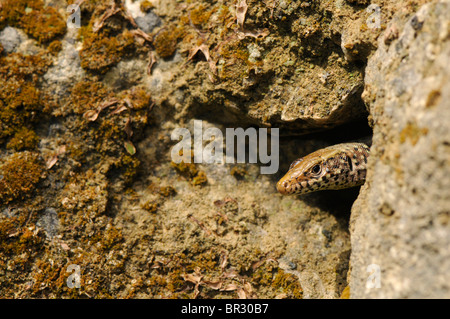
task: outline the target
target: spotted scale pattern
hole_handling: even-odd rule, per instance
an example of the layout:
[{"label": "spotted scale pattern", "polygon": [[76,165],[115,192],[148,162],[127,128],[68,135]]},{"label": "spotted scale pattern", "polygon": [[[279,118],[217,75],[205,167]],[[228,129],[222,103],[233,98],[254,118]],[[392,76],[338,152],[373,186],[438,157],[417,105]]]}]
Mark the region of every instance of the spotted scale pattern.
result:
[{"label": "spotted scale pattern", "polygon": [[296,194],[303,194],[323,190],[333,190],[353,187],[361,185],[365,182],[367,162],[369,154],[369,147],[363,143],[344,143],[331,146],[314,152],[293,162],[285,176],[278,181],[277,185],[277,189],[280,193],[285,195]]}]

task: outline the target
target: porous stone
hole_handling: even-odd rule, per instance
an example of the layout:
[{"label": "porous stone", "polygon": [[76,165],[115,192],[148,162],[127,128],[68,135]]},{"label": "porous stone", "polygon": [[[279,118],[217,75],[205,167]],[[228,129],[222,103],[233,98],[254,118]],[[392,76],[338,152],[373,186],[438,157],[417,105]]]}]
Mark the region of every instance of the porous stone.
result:
[{"label": "porous stone", "polygon": [[6,53],[11,53],[16,51],[23,39],[19,32],[15,28],[7,26],[0,33],[0,42],[4,49]]},{"label": "porous stone", "polygon": [[[352,245],[350,281],[351,298],[450,298],[450,133],[450,30],[449,25],[450,1],[441,1],[422,6],[415,15],[409,17],[407,21],[391,23],[378,41],[378,49],[368,61],[363,98],[369,107],[374,129],[373,145],[368,165],[368,177],[360,195],[352,209],[350,228]],[[392,29],[398,29],[398,38],[385,41]]]}]

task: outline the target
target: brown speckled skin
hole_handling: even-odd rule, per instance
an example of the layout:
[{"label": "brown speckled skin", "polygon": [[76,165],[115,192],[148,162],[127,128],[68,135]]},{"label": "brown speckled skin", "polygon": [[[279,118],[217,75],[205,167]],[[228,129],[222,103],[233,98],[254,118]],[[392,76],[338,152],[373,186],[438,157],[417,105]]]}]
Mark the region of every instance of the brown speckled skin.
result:
[{"label": "brown speckled skin", "polygon": [[293,162],[285,176],[277,183],[277,189],[280,193],[285,195],[296,194],[303,194],[321,190],[333,190],[347,188],[361,185],[364,183],[366,175],[367,159],[369,155],[369,148],[366,144],[360,143],[344,143],[331,146],[314,152]]}]

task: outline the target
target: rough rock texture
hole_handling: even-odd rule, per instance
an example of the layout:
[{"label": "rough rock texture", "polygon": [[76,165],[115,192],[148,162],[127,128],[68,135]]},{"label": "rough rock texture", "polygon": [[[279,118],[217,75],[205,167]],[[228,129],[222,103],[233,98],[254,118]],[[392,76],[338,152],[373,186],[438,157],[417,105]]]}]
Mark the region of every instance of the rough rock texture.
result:
[{"label": "rough rock texture", "polygon": [[[370,132],[351,121],[368,117],[362,99],[364,66],[387,22],[394,16],[399,21],[415,12],[425,0],[371,1],[381,8],[381,24],[373,29],[367,22],[372,13],[367,11],[368,1],[320,1],[256,0],[238,1],[122,0],[0,0],[0,269],[0,296],[10,298],[338,298],[346,286],[350,252],[349,211],[360,189],[315,193],[300,197],[282,197],[274,187],[294,159],[326,146],[361,137]],[[170,138],[174,128],[188,128],[193,132],[193,120],[203,119],[205,128],[214,127],[224,132],[226,127],[280,127],[280,171],[272,175],[260,175],[259,164],[199,164],[171,162],[171,148],[177,143]],[[65,28],[68,4],[81,3],[80,29]],[[412,122],[400,136],[404,146],[416,140],[424,128],[431,137],[432,126],[417,129]],[[81,270],[81,286],[76,290],[66,285],[74,264]],[[374,99],[368,99],[377,132],[382,121]],[[427,95],[427,105],[439,104],[444,92]],[[382,41],[396,43],[396,30],[391,28]],[[391,83],[401,92],[411,89],[398,80]]]},{"label": "rough rock texture", "polygon": [[[369,106],[374,128],[373,145],[369,162],[368,179],[352,211],[351,226],[352,246],[350,284],[351,298],[450,298],[450,292],[450,84],[450,1],[441,1],[435,4],[427,4],[407,20],[393,20],[379,40],[377,52],[369,59],[366,71],[366,85],[363,97]],[[367,288],[367,284],[377,284],[374,278],[380,270],[379,288]]]}]

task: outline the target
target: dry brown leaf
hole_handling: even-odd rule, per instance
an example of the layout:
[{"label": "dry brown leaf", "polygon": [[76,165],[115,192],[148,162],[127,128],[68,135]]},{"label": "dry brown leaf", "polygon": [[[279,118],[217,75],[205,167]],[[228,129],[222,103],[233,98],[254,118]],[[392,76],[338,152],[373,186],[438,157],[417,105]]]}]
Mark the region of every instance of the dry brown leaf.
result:
[{"label": "dry brown leaf", "polygon": [[221,256],[220,265],[220,267],[222,271],[223,272],[227,264],[228,259],[228,255],[225,251]]},{"label": "dry brown leaf", "polygon": [[152,50],[149,55],[149,62],[147,66],[147,74],[150,75],[151,75],[153,66],[157,61],[157,59],[155,54]]},{"label": "dry brown leaf", "polygon": [[246,30],[244,31],[239,31],[237,32],[238,38],[242,40],[243,39],[246,37],[252,37],[260,40],[265,38],[266,37],[270,34],[270,31],[266,28],[267,29],[258,30],[254,32]]},{"label": "dry brown leaf", "polygon": [[199,284],[201,282],[202,276],[198,274],[194,273],[189,273],[191,274],[183,274],[182,276],[184,280],[195,284]]},{"label": "dry brown leaf", "polygon": [[237,23],[241,29],[244,29],[244,23],[246,14],[248,7],[246,0],[238,0],[238,4],[236,6],[236,13]]},{"label": "dry brown leaf", "polygon": [[151,36],[146,33],[143,30],[139,29],[135,29],[137,30],[132,30],[131,33],[135,36],[137,36],[151,43],[153,42],[153,40]]},{"label": "dry brown leaf", "polygon": [[[208,46],[205,44],[201,44],[201,45],[191,49],[188,56],[187,61],[188,61],[192,60],[195,55],[200,51],[202,52],[205,58],[209,65],[210,69],[215,76],[217,72],[216,62],[211,58]],[[214,80],[211,81],[214,82]]]},{"label": "dry brown leaf", "polygon": [[93,28],[92,27],[93,32],[98,32],[103,26],[105,21],[110,17],[116,14],[121,11],[121,8],[116,6],[118,5],[116,3],[114,0],[111,0],[111,7],[94,23]]},{"label": "dry brown leaf", "polygon": [[189,215],[188,218],[190,219],[198,225],[202,230],[206,232],[207,236],[209,236],[213,233],[207,228],[206,228],[202,222],[198,220],[194,217],[191,215]]},{"label": "dry brown leaf", "polygon": [[132,137],[133,133],[131,126],[131,119],[130,116],[127,120],[126,125],[125,123],[125,127],[124,129],[129,139]]},{"label": "dry brown leaf", "polygon": [[95,121],[98,117],[99,113],[98,110],[89,110],[83,114],[83,117],[89,121]]},{"label": "dry brown leaf", "polygon": [[113,99],[103,102],[98,108],[97,106],[97,110],[90,110],[86,111],[83,115],[83,117],[89,121],[96,121],[101,111],[107,108],[120,102],[117,98],[111,98]]},{"label": "dry brown leaf", "polygon": [[127,110],[127,106],[123,104],[122,104],[118,106],[115,110],[110,113],[114,115],[116,114],[119,114],[124,111]]},{"label": "dry brown leaf", "polygon": [[238,298],[241,299],[247,299],[247,295],[245,291],[243,290],[245,289],[239,288],[237,291]]},{"label": "dry brown leaf", "polygon": [[71,250],[70,248],[65,242],[61,241],[60,244],[62,249],[66,251],[70,251]]},{"label": "dry brown leaf", "polygon": [[49,158],[46,162],[46,167],[47,169],[51,169],[57,162],[59,158],[59,156],[66,152],[66,147],[67,146],[64,145],[60,146],[56,154]]},{"label": "dry brown leaf", "polygon": [[229,284],[228,284],[224,286],[224,287],[219,290],[223,291],[233,291],[239,289],[238,285],[237,285],[233,283]]},{"label": "dry brown leaf", "polygon": [[221,289],[222,285],[223,285],[223,281],[214,281],[202,280],[200,284],[208,287],[212,289],[217,290]]}]

